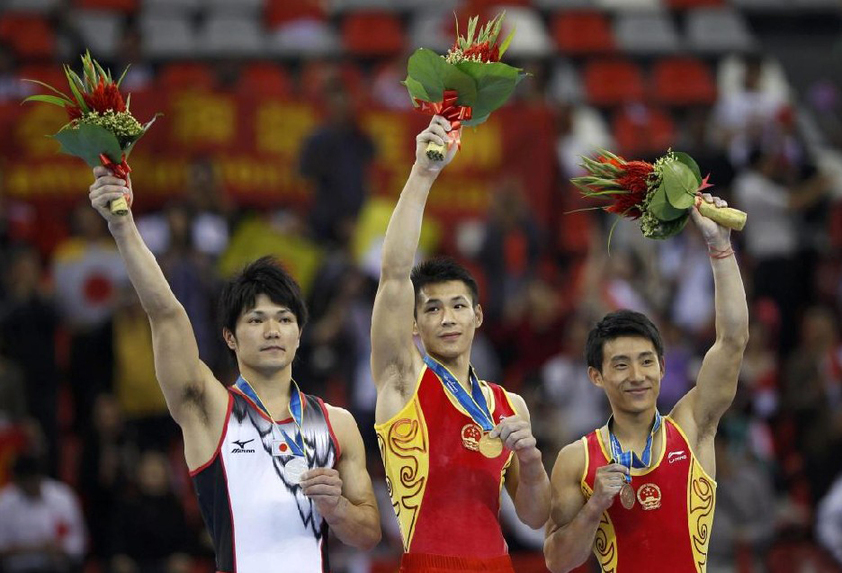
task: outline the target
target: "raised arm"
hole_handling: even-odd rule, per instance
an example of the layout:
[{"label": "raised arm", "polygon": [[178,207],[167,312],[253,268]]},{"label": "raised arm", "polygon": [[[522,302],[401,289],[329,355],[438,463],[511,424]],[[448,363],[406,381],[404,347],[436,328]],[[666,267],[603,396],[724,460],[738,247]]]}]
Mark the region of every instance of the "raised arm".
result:
[{"label": "raised arm", "polygon": [[544,551],[547,568],[553,573],[566,573],[584,563],[592,552],[598,528],[604,512],[612,505],[623,483],[627,468],[619,464],[611,464],[597,469],[593,495],[586,501],[581,489],[580,482],[584,471],[585,455],[583,442],[579,440],[561,449],[553,469],[551,481],[552,493],[550,517],[546,530]]},{"label": "raised arm", "polygon": [[326,468],[312,470],[302,475],[302,492],[312,500],[334,533],[343,543],[365,550],[371,550],[381,539],[380,516],[370,477],[367,471],[365,450],[358,426],[350,413],[343,409],[328,406],[329,418],[340,443],[341,453],[336,469]]},{"label": "raised arm", "polygon": [[[208,424],[215,422],[222,426],[217,418],[224,415],[228,397],[225,390],[199,358],[198,347],[186,311],[173,294],[154,256],[142,240],[131,213],[121,216],[112,214],[108,208],[109,201],[125,195],[131,196],[131,183],[112,176],[108,170],[98,166],[94,171],[96,179],[90,188],[89,197],[94,208],[105,218],[126,266],[128,274],[151,324],[156,375],[172,416],[185,432],[185,441],[188,465],[193,467],[206,461],[204,454],[211,454],[219,438],[219,433],[206,438],[211,451],[206,452],[201,444],[193,444],[193,436],[207,435]],[[192,445],[198,446],[199,451],[191,453]]]},{"label": "raised arm", "polygon": [[424,210],[431,186],[440,172],[452,159],[456,152],[456,146],[452,145],[443,161],[433,161],[426,156],[425,147],[429,141],[445,145],[450,123],[440,116],[434,116],[429,126],[416,137],[416,160],[389,222],[382,251],[381,275],[373,309],[371,337],[372,348],[371,361],[373,378],[379,394],[386,387],[403,395],[411,393],[411,389],[403,388],[404,380],[420,367],[421,362],[412,339],[412,330],[414,306],[414,292],[410,277],[419,241]]},{"label": "raised arm", "polygon": [[[715,320],[716,340],[705,356],[697,378],[696,386],[675,406],[674,417],[690,436],[694,434],[697,442],[710,441],[709,452],[697,452],[705,468],[711,470],[713,462],[712,440],[719,420],[731,404],[736,393],[739,372],[743,355],[748,339],[748,311],[745,291],[739,268],[730,241],[730,230],[715,223],[692,209],[692,218],[701,231],[709,251],[715,286]],[[724,201],[706,194],[703,199],[719,206],[727,206]]]}]

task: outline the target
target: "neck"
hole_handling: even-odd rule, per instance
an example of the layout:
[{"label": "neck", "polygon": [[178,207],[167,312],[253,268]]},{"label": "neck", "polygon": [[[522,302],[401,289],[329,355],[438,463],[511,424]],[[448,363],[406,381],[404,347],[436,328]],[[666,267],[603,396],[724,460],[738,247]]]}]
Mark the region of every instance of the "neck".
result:
[{"label": "neck", "polygon": [[282,370],[268,375],[241,365],[241,376],[253,389],[274,418],[281,419],[288,417],[288,409],[292,385],[291,368],[288,366]]},{"label": "neck", "polygon": [[656,409],[654,407],[641,412],[627,412],[612,410],[613,416],[611,426],[609,429],[617,438],[625,448],[633,447],[646,442],[654,422]]},{"label": "neck", "polygon": [[470,353],[466,352],[454,358],[444,358],[430,354],[432,358],[444,366],[452,373],[463,388],[470,392],[471,388],[469,375],[470,369]]}]

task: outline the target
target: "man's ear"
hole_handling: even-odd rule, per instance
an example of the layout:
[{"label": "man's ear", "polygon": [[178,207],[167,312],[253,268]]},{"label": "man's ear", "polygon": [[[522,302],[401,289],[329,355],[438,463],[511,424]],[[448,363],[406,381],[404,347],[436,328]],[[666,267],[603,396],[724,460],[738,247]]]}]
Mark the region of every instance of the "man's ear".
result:
[{"label": "man's ear", "polygon": [[414,337],[419,335],[419,331],[418,327],[417,322],[414,318],[413,320],[412,329],[412,334]]},{"label": "man's ear", "polygon": [[226,344],[230,350],[236,350],[236,346],[237,342],[234,334],[231,330],[227,328],[223,328],[222,334]]},{"label": "man's ear", "polygon": [[475,328],[479,328],[482,324],[484,319],[483,310],[480,304],[475,305]]},{"label": "man's ear", "polygon": [[593,367],[589,366],[587,371],[589,380],[596,386],[602,388],[604,384],[603,385],[603,380],[601,372],[597,369]]}]

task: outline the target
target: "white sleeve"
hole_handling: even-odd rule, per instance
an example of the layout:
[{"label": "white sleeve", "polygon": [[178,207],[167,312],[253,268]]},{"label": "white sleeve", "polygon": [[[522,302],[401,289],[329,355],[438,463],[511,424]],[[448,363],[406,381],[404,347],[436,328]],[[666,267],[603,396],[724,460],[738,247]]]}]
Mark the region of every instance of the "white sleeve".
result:
[{"label": "white sleeve", "polygon": [[72,557],[79,558],[83,558],[86,547],[86,530],[80,504],[76,495],[68,486],[61,484],[60,494],[61,502],[60,512],[68,528],[68,532],[64,537],[61,542],[63,550]]},{"label": "white sleeve", "polygon": [[838,478],[833,488],[819,504],[817,515],[816,531],[818,540],[835,558],[838,562],[842,564],[842,478]]},{"label": "white sleeve", "polygon": [[4,491],[8,493],[8,489],[4,490],[0,490],[0,515],[5,515],[6,519],[0,519],[0,552],[10,549],[12,543],[11,536],[11,525],[14,520],[9,518],[8,517],[10,510],[8,500],[8,496],[4,495]]}]

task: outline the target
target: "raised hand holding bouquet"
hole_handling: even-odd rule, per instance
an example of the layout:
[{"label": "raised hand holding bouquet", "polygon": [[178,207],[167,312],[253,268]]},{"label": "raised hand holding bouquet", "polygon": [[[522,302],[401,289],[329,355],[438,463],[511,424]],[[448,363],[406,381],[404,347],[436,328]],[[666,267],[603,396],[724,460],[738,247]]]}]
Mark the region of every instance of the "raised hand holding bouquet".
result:
[{"label": "raised hand holding bouquet", "polygon": [[[64,66],[72,98],[48,84],[35,80],[28,80],[48,88],[57,95],[40,94],[27,97],[24,102],[35,101],[48,103],[62,107],[67,111],[69,122],[53,135],[61,144],[62,152],[82,158],[90,167],[105,166],[117,177],[126,180],[131,170],[126,160],[133,147],[149,128],[157,116],[142,126],[129,112],[130,96],[125,100],[118,89],[126,71],[115,83],[109,71],[105,71],[87,52],[81,57],[83,65],[83,76],[78,76],[68,65]],[[118,215],[127,215],[129,206],[126,198],[113,200],[110,205],[111,212]]]},{"label": "raised hand holding bouquet", "polygon": [[[512,39],[513,31],[499,46],[497,42],[502,25],[504,13],[502,13],[477,30],[478,17],[469,19],[467,33],[464,37],[459,35],[457,22],[457,41],[444,57],[428,49],[420,48],[413,53],[408,62],[408,76],[404,82],[417,110],[432,115],[441,115],[451,123],[448,145],[460,145],[460,125],[474,126],[485,122],[491,113],[503,105],[512,94],[516,86],[526,74],[520,69],[499,62]],[[425,149],[429,158],[440,161],[445,157],[446,150],[443,146],[430,142]]]},{"label": "raised hand holding bouquet", "polygon": [[582,166],[589,175],[570,179],[584,197],[609,200],[613,203],[603,208],[607,211],[623,217],[640,220],[640,228],[646,238],[664,239],[674,236],[684,228],[694,206],[703,215],[725,227],[740,231],[745,225],[747,217],[745,212],[703,201],[699,192],[711,186],[707,177],[702,179],[699,168],[695,161],[686,153],[670,151],[652,164],[644,161],[628,161],[612,153],[603,150],[595,160],[584,156]]}]

